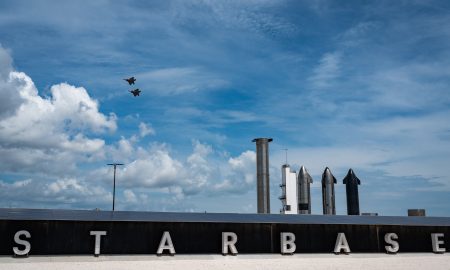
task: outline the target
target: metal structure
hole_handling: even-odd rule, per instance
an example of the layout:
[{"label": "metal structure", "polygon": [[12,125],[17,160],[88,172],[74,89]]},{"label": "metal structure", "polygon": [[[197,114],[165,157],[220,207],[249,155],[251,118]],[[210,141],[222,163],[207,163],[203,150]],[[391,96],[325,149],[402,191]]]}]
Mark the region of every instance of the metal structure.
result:
[{"label": "metal structure", "polygon": [[123,165],[125,164],[117,163],[111,163],[106,165],[113,166],[114,170],[113,181],[113,200],[112,211],[116,210],[115,209],[115,191],[116,187],[115,189],[116,183],[115,185],[116,181],[116,167],[119,166]]},{"label": "metal structure", "polygon": [[[235,213],[174,212],[113,211],[80,210],[46,209],[6,208],[0,208],[0,221],[13,221],[15,225],[21,225],[19,221],[58,221],[95,222],[125,222],[134,222],[132,223],[145,222],[192,223],[195,225],[199,223],[254,224],[275,224],[294,225],[301,224],[305,225],[312,224],[341,225],[373,225],[396,226],[443,226],[450,227],[450,217],[430,217],[424,218],[418,217],[396,216],[358,216],[336,215],[332,216],[316,215],[286,215],[272,214],[266,215]],[[279,238],[279,235],[274,234],[274,237]],[[0,231],[7,227],[0,227]],[[261,230],[268,230],[265,226]]]},{"label": "metal structure", "polygon": [[408,216],[426,216],[426,214],[425,209],[408,209]]},{"label": "metal structure", "polygon": [[301,166],[298,176],[298,187],[297,191],[298,201],[298,214],[311,214],[311,205],[310,184],[314,182],[312,178],[309,174],[304,166]]},{"label": "metal structure", "polygon": [[361,212],[361,216],[378,216],[378,213],[363,212],[362,214]]},{"label": "metal structure", "polygon": [[282,203],[282,208],[279,213],[286,214],[297,214],[298,211],[297,206],[298,205],[297,200],[297,193],[296,172],[291,170],[290,166],[287,164],[282,165],[282,183],[280,186],[282,190],[282,194],[279,198]]},{"label": "metal structure", "polygon": [[359,202],[358,185],[362,184],[361,183],[354,173],[352,169],[349,169],[348,173],[344,179],[343,180],[343,184],[347,185],[346,186],[347,209],[348,216],[349,215],[360,215]]},{"label": "metal structure", "polygon": [[334,184],[337,183],[336,179],[332,174],[329,168],[327,166],[322,176],[322,188],[323,210],[323,214],[326,215],[334,215],[336,214],[335,205],[335,197]]},{"label": "metal structure", "polygon": [[[93,254],[97,246],[97,234],[99,239],[99,253],[112,255],[155,254],[166,232],[170,233],[177,254],[221,254],[221,236],[223,232],[234,232],[237,236],[236,248],[240,254],[280,253],[280,234],[290,232],[297,237],[295,253],[333,253],[338,234],[344,232],[352,253],[386,253],[385,247],[390,245],[385,240],[386,233],[398,234],[399,252],[432,252],[435,245],[450,250],[450,242],[447,237],[450,233],[450,217],[431,217],[357,216],[289,215],[270,214],[196,213],[113,211],[66,210],[44,209],[0,209],[0,234],[5,240],[0,242],[0,256],[12,256],[14,247],[24,250],[24,242],[31,244],[30,256],[39,255],[74,255]],[[19,238],[20,242],[14,242],[14,235],[27,230],[32,236],[23,235]],[[438,243],[433,245],[432,240],[436,238]]]},{"label": "metal structure", "polygon": [[261,213],[266,214],[270,213],[270,193],[269,182],[270,184],[269,175],[269,153],[268,148],[269,142],[273,142],[273,138],[257,138],[251,141],[256,143],[256,159],[257,181],[257,213]]}]

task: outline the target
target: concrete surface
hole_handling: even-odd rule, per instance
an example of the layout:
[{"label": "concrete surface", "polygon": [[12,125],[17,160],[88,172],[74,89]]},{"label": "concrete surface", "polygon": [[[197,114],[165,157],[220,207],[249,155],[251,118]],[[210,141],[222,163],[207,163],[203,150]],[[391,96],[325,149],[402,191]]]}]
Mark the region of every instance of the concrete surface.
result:
[{"label": "concrete surface", "polygon": [[25,270],[29,269],[36,270],[43,269],[47,270],[98,269],[112,270],[119,269],[135,270],[146,269],[181,269],[185,270],[196,269],[214,270],[227,269],[269,269],[273,270],[304,269],[343,269],[347,270],[356,269],[423,269],[428,270],[445,269],[450,270],[450,253],[443,254],[423,253],[416,254],[408,253],[394,255],[380,254],[355,254],[345,255],[323,254],[300,254],[283,256],[275,254],[265,255],[243,255],[233,256],[211,255],[182,255],[157,257],[153,255],[131,256],[102,256],[98,257],[90,256],[35,256],[26,258],[0,257],[0,270]]}]

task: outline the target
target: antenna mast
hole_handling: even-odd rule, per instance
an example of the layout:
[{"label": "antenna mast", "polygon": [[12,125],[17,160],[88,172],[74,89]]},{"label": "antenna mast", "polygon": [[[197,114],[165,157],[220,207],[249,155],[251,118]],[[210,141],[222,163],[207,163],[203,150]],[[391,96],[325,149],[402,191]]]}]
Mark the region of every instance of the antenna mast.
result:
[{"label": "antenna mast", "polygon": [[111,163],[106,165],[112,166],[114,167],[113,182],[113,202],[112,211],[116,210],[115,209],[115,190],[116,174],[116,167],[119,166],[123,165],[125,164],[117,163]]}]

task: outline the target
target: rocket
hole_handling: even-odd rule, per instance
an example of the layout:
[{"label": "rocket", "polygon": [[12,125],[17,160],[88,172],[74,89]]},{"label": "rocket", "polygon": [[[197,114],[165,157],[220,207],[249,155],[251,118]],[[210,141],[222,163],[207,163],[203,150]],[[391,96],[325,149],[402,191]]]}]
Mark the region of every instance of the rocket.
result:
[{"label": "rocket", "polygon": [[332,174],[329,168],[327,166],[322,176],[322,185],[323,207],[323,214],[326,215],[334,215],[336,214],[335,205],[335,199],[334,184],[337,183],[336,179]]},{"label": "rocket", "polygon": [[311,214],[311,202],[310,189],[310,185],[313,181],[312,177],[309,174],[304,166],[301,166],[298,176],[298,195],[297,193],[298,201],[298,214]]},{"label": "rocket", "polygon": [[343,184],[347,185],[346,186],[347,207],[347,211],[348,215],[360,215],[359,204],[358,185],[362,184],[361,183],[359,179],[357,178],[352,169],[349,169],[348,173],[344,179],[343,180]]}]

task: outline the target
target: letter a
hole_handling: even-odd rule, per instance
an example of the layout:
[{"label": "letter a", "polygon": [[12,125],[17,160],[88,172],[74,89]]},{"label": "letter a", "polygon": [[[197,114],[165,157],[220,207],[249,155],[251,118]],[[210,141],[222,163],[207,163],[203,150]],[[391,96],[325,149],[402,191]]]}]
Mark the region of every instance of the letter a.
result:
[{"label": "letter a", "polygon": [[335,254],[339,254],[343,249],[343,252],[347,254],[350,253],[350,249],[344,233],[338,233],[338,234],[335,246],[334,251]]},{"label": "letter a", "polygon": [[162,255],[164,250],[167,249],[171,255],[173,255],[175,254],[175,250],[171,239],[170,234],[168,231],[165,231],[160,242],[157,252],[157,255]]}]

